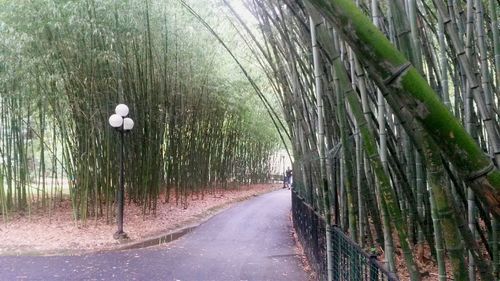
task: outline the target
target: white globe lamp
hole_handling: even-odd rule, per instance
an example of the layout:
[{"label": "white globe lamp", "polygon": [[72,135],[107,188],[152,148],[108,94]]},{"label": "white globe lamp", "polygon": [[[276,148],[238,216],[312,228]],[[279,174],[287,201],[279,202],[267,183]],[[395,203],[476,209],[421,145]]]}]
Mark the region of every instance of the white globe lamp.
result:
[{"label": "white globe lamp", "polygon": [[118,128],[123,125],[123,120],[122,116],[121,116],[117,114],[114,114],[109,117],[109,123],[112,127],[117,128]]},{"label": "white globe lamp", "polygon": [[134,124],[133,120],[132,119],[127,117],[123,119],[123,129],[126,131],[131,130],[133,128]]},{"label": "white globe lamp", "polygon": [[116,114],[121,115],[119,116],[126,117],[128,115],[129,111],[129,109],[127,105],[123,104],[118,104],[115,109]]}]

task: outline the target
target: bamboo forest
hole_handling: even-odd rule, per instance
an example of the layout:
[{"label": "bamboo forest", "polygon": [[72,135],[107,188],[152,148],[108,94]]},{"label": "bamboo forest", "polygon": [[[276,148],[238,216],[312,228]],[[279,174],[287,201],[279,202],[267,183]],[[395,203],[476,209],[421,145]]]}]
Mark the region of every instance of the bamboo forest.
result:
[{"label": "bamboo forest", "polygon": [[[252,271],[267,274],[267,267],[288,254],[296,267],[278,275],[230,275],[212,270],[209,275],[162,275],[133,279],[126,274],[117,279],[83,275],[85,280],[363,280],[500,280],[500,0],[26,0],[0,0],[0,249],[0,280],[18,280],[19,276],[32,276],[25,272],[2,277],[11,260],[2,260],[2,239],[12,222],[47,217],[54,222],[63,205],[68,207],[68,221],[81,232],[90,232],[91,224],[123,227],[123,209],[137,209],[143,220],[177,209],[194,210],[205,201],[265,185],[271,189],[244,199],[228,211],[267,196],[281,196],[283,203],[267,200],[268,216],[260,206],[250,215],[267,226],[263,232],[248,220],[243,226],[248,235],[233,234],[229,240],[241,238],[237,245],[251,246],[252,227],[267,238],[256,238],[260,244],[277,235],[289,242],[272,242],[266,250],[289,243],[291,253],[273,252],[260,268],[249,250],[230,254],[255,262]],[[175,243],[183,243],[226,211],[220,212]],[[277,211],[282,203],[284,212],[279,225]],[[204,265],[193,261],[192,274]],[[127,113],[119,115],[119,106],[128,105]],[[119,117],[119,125],[112,125],[113,114]],[[211,257],[210,264],[227,263]],[[226,264],[226,268],[248,268],[244,266]],[[69,274],[56,280],[75,280]],[[284,235],[271,234],[283,227]]]}]

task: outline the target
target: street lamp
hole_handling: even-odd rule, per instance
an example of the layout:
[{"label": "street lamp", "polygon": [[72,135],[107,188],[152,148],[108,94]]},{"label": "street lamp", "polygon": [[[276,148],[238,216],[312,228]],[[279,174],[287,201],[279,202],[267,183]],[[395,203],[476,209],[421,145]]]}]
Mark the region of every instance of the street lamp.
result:
[{"label": "street lamp", "polygon": [[128,238],[127,234],[123,230],[123,222],[124,200],[124,136],[125,132],[129,131],[133,128],[134,124],[132,119],[128,117],[129,109],[125,104],[118,104],[115,109],[115,114],[112,114],[109,118],[109,124],[114,128],[120,133],[121,144],[120,153],[120,170],[119,187],[117,191],[117,221],[118,231],[112,236],[116,239],[124,239]]}]

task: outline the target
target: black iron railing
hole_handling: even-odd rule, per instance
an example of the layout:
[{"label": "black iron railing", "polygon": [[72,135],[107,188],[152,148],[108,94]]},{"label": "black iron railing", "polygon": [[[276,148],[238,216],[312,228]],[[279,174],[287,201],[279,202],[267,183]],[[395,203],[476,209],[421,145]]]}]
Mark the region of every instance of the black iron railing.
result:
[{"label": "black iron railing", "polygon": [[299,196],[294,192],[292,192],[292,212],[294,227],[298,238],[303,247],[308,260],[315,273],[318,274],[319,280],[326,280],[327,267],[326,262],[326,251],[325,224],[319,215]]},{"label": "black iron railing", "polygon": [[346,235],[342,231],[339,227],[333,226],[331,231],[332,239],[332,252],[333,274],[334,280],[364,280],[373,281],[384,280],[395,281],[399,279],[393,274],[389,273],[381,263],[377,259],[376,255],[369,255],[364,251],[353,241]]},{"label": "black iron railing", "polygon": [[[338,281],[376,281],[381,280],[396,281],[399,279],[393,274],[389,273],[381,263],[377,260],[376,256],[368,254],[337,227],[331,227],[333,280]],[[313,269],[318,274],[318,280],[327,280],[325,223],[321,216],[295,192],[292,192],[292,203],[293,223],[299,239],[304,248],[305,253]]]}]

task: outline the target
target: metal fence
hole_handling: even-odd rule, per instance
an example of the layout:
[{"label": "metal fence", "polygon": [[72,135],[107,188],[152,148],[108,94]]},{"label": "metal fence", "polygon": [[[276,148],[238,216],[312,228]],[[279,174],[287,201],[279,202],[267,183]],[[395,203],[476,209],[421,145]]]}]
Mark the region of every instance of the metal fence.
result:
[{"label": "metal fence", "polygon": [[[340,228],[333,226],[331,231],[332,239],[333,280],[338,281],[376,281],[380,280],[395,281],[399,279],[393,274],[389,273],[381,263],[377,260],[376,256],[370,255],[365,252],[353,241],[348,236],[344,234]],[[313,269],[317,274],[319,280],[327,280],[326,254],[325,223],[321,216],[295,192],[292,192],[292,206],[293,222],[299,239],[304,248],[305,253]]]},{"label": "metal fence", "polygon": [[315,273],[318,273],[318,280],[326,280],[327,273],[326,256],[326,252],[325,223],[317,213],[294,191],[292,194],[292,212],[294,227],[300,242],[303,245],[304,251],[311,266]]}]

